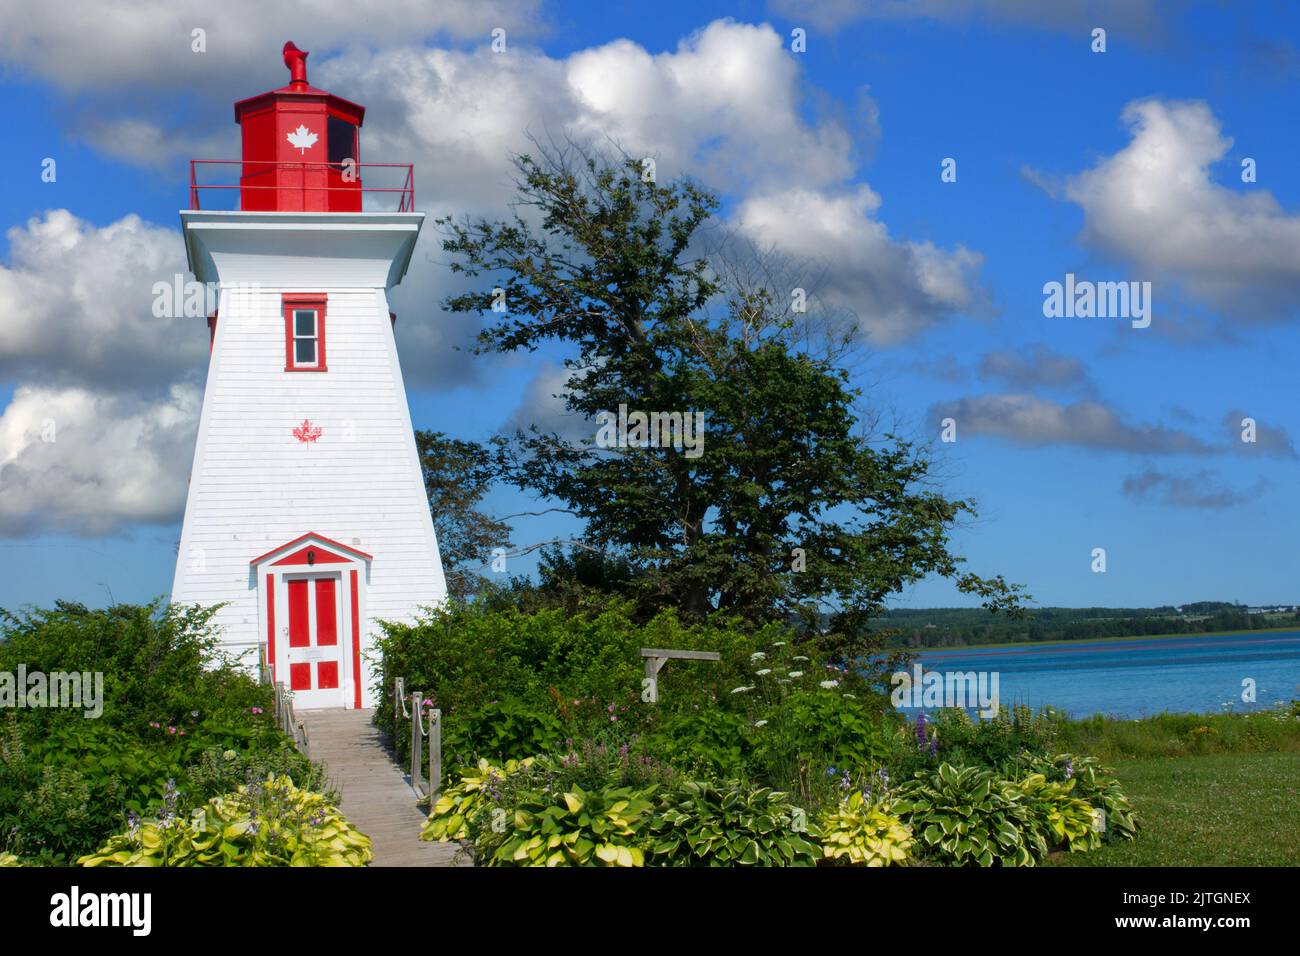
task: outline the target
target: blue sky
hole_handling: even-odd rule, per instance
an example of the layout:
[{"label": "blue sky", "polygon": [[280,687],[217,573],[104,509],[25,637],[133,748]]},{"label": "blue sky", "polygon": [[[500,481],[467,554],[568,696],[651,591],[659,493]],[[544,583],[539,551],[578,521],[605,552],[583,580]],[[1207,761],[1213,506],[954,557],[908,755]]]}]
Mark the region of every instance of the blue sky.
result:
[{"label": "blue sky", "polygon": [[[1044,605],[1145,605],[1195,600],[1296,601],[1297,356],[1300,279],[1300,136],[1291,120],[1300,68],[1291,5],[1145,2],[1036,5],[993,0],[659,4],[654,11],[584,3],[446,5],[418,23],[299,14],[175,4],[104,26],[90,51],[75,18],[33,13],[0,38],[0,85],[11,135],[0,157],[0,221],[8,231],[0,263],[0,604],[146,599],[169,591],[207,343],[202,320],[150,320],[148,287],[183,261],[176,212],[186,200],[187,158],[237,155],[230,102],[284,83],[279,49],[286,38],[311,51],[311,81],[368,106],[363,159],[417,164],[417,205],[432,214],[501,215],[506,201],[504,156],[543,129],[607,136],[658,157],[660,176],[691,174],[722,194],[727,220],[757,240],[824,265],[827,300],[858,313],[868,357],[860,373],[866,404],[886,409],[913,438],[935,441],[940,417],[956,418],[958,441],[934,444],[944,490],[979,502],[980,517],[955,536],[972,569],[1022,583]],[[437,307],[452,286],[429,229],[409,278],[397,292],[398,338],[415,424],[478,440],[533,412],[543,421],[558,354],[484,361],[452,348],[473,331]],[[1044,318],[1042,286],[1071,272],[1086,280],[1152,282],[1152,327],[1138,330],[1120,318]],[[966,603],[938,580],[899,597],[912,606]],[[519,524],[516,545],[570,533],[562,521]],[[1226,422],[1254,417],[1260,440],[1245,445]],[[499,514],[527,506],[503,492],[490,501]],[[488,50],[494,26],[508,31],[505,55]],[[1107,573],[1090,572],[1093,548],[1107,549]],[[207,52],[190,50],[192,28],[207,29]],[[43,158],[57,159],[57,182],[40,181]],[[940,182],[940,162],[956,159],[957,182]],[[807,30],[807,52],[790,51],[793,29]],[[41,444],[40,424],[57,423],[58,442]],[[1106,52],[1089,49],[1096,26],[1106,28]],[[1257,182],[1241,182],[1242,159],[1255,160]]]}]

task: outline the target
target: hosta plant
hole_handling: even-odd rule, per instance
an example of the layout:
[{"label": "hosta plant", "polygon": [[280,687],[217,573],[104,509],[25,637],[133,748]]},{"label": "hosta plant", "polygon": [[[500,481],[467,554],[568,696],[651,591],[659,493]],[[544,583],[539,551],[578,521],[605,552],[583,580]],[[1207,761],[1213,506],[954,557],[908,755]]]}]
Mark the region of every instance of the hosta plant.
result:
[{"label": "hosta plant", "polygon": [[1034,773],[1027,776],[1016,784],[1031,815],[1031,823],[1051,847],[1063,847],[1071,852],[1083,852],[1096,848],[1101,842],[1099,830],[1094,829],[1094,809],[1088,802],[1070,794],[1076,784],[1073,779],[1061,782],[1047,780],[1043,774]]},{"label": "hosta plant", "polygon": [[750,789],[734,781],[720,783],[699,781],[683,783],[663,795],[653,825],[652,862],[656,865],[681,866],[812,866],[822,853],[808,837],[803,812],[790,804],[787,794],[766,788]]},{"label": "hosta plant", "polygon": [[287,775],[238,788],[237,792],[213,799],[187,815],[177,812],[175,789],[170,788],[163,812],[157,819],[132,820],[126,832],[112,837],[100,851],[79,858],[82,866],[365,866],[372,858],[371,843],[323,795],[297,788]]},{"label": "hosta plant", "polygon": [[653,789],[614,788],[590,791],[575,787],[572,791],[557,793],[536,791],[519,793],[512,820],[502,820],[500,838],[494,826],[482,831],[476,845],[481,860],[491,866],[596,866],[639,867],[645,865],[646,828],[654,809]]},{"label": "hosta plant", "polygon": [[976,767],[956,768],[944,762],[934,773],[921,772],[899,789],[893,809],[916,835],[919,852],[944,864],[960,866],[1031,866],[1046,855],[1048,846],[1041,830],[1033,825],[1032,815],[1016,785],[999,778],[994,772]]},{"label": "hosta plant", "polygon": [[874,867],[902,864],[906,861],[915,842],[910,828],[890,812],[888,805],[873,805],[858,789],[821,818],[817,832],[825,860]]},{"label": "hosta plant", "polygon": [[443,842],[469,839],[474,836],[473,825],[482,812],[493,805],[503,780],[531,767],[534,757],[518,761],[512,760],[499,767],[481,758],[475,767],[462,770],[457,783],[447,788],[439,795],[422,830],[421,840]]},{"label": "hosta plant", "polygon": [[1139,825],[1135,810],[1123,791],[1117,779],[1096,758],[1065,753],[1037,759],[1030,765],[1033,771],[1044,775],[1049,780],[1074,782],[1073,795],[1087,802],[1104,813],[1103,840],[1135,838]]}]

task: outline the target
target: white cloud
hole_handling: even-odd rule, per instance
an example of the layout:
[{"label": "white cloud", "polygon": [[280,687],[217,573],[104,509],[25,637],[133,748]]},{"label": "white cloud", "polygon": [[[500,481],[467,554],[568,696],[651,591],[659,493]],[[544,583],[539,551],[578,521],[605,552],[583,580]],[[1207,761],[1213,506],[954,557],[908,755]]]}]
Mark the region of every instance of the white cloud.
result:
[{"label": "white cloud", "polygon": [[1205,454],[1213,451],[1207,444],[1187,432],[1158,425],[1132,425],[1111,407],[1097,401],[1083,401],[1065,404],[1024,394],[976,395],[932,406],[929,413],[932,423],[950,417],[956,421],[958,441],[964,436],[989,435],[1031,446],[1072,445],[1096,449],[1153,454]]},{"label": "white cloud", "polygon": [[502,427],[510,435],[517,429],[527,430],[534,425],[543,433],[557,433],[570,442],[577,444],[594,438],[597,429],[595,424],[584,416],[570,411],[566,408],[563,396],[570,388],[568,383],[573,373],[568,368],[550,363],[544,363],[529,383],[519,404]]},{"label": "white cloud", "polygon": [[54,530],[89,536],[112,534],[135,522],[170,522],[180,519],[186,498],[186,477],[192,460],[200,400],[197,385],[175,385],[156,401],[132,396],[97,394],[86,389],[20,386],[0,417],[0,536],[16,536]]},{"label": "white cloud", "polygon": [[982,19],[1056,31],[1076,30],[1084,31],[1100,25],[1119,34],[1145,40],[1160,32],[1184,4],[1183,0],[770,0],[769,7],[775,12],[792,20],[832,31],[861,20],[927,19],[944,22]]},{"label": "white cloud", "polygon": [[209,343],[202,317],[157,318],[152,314],[153,285],[160,281],[170,284],[187,269],[179,231],[152,225],[132,214],[100,228],[64,210],[54,210],[8,231],[11,265],[0,268],[0,379],[82,384],[98,389],[166,385],[185,373],[204,368]]},{"label": "white cloud", "polygon": [[[48,81],[66,91],[97,93],[131,86],[196,91],[208,86],[218,96],[233,82],[247,83],[251,76],[277,81],[286,78],[279,51],[287,39],[308,51],[336,49],[352,44],[375,45],[410,43],[437,36],[459,40],[489,37],[494,28],[506,29],[508,39],[537,33],[538,0],[358,0],[342,4],[312,0],[224,0],[216,4],[199,0],[141,0],[109,7],[100,0],[61,0],[55,3],[30,3],[25,0],[0,0],[0,62]],[[206,30],[206,53],[192,52],[193,30]]]},{"label": "white cloud", "polygon": [[798,189],[752,197],[741,203],[736,216],[741,233],[761,246],[769,246],[796,259],[805,260],[824,270],[818,294],[830,304],[851,310],[869,341],[876,345],[896,345],[956,311],[980,307],[983,296],[975,281],[983,256],[962,246],[948,252],[928,242],[911,242],[892,239],[885,224],[876,217],[881,198],[866,186],[836,195],[814,190]]},{"label": "white cloud", "polygon": [[[1132,137],[1127,146],[1065,182],[1064,196],[1081,207],[1086,217],[1082,240],[1099,251],[1132,264],[1134,279],[1155,281],[1154,296],[1159,299],[1175,285],[1236,319],[1264,319],[1292,313],[1300,287],[1300,215],[1283,208],[1268,190],[1252,185],[1230,189],[1213,182],[1210,169],[1225,158],[1233,143],[1204,102],[1172,102],[1150,99],[1130,103],[1122,113]],[[1229,175],[1239,175],[1241,169],[1226,163]]]},{"label": "white cloud", "polygon": [[[511,154],[530,151],[529,136],[617,144],[631,155],[654,157],[660,180],[686,174],[727,195],[742,197],[736,221],[745,237],[801,259],[811,259],[825,287],[814,290],[832,305],[853,310],[876,345],[896,344],[954,311],[982,305],[982,291],[974,284],[983,257],[969,250],[894,239],[878,216],[881,198],[866,185],[852,185],[855,166],[854,139],[836,119],[807,120],[801,106],[810,93],[780,34],[771,28],[718,20],[679,42],[675,51],[655,54],[628,40],[619,40],[557,59],[523,47],[498,55],[485,46],[471,51],[409,48],[376,54],[356,50],[327,62],[319,82],[369,106],[364,152],[371,158],[416,160],[418,200],[441,215],[503,215],[513,192]],[[439,302],[456,281],[439,266],[431,277],[419,262],[406,283],[422,290],[419,305]],[[463,319],[435,315],[428,328],[442,330],[457,322],[464,335]]]}]

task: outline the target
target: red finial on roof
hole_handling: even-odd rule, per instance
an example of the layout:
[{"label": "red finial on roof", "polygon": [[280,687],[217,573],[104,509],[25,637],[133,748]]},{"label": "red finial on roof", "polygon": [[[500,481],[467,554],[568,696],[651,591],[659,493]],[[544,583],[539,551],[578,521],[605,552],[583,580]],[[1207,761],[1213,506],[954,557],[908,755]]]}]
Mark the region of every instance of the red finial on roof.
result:
[{"label": "red finial on roof", "polygon": [[307,87],[306,62],[309,53],[298,49],[293,42],[289,41],[283,46],[283,56],[285,65],[289,68],[291,75],[291,86],[295,88]]}]

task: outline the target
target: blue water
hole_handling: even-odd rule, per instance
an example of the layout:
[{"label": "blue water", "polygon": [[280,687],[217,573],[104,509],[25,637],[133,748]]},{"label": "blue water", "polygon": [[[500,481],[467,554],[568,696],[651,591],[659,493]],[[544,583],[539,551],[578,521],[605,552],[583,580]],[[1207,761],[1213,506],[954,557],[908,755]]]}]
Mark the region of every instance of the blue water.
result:
[{"label": "blue water", "polygon": [[[926,671],[998,672],[1002,705],[1023,704],[1036,708],[1049,705],[1079,718],[1097,713],[1122,718],[1137,718],[1162,712],[1199,713],[1266,709],[1300,696],[1300,631],[1087,642],[1060,642],[991,649],[968,648],[922,651],[915,655]],[[1255,680],[1255,703],[1242,701],[1243,679]]]}]

